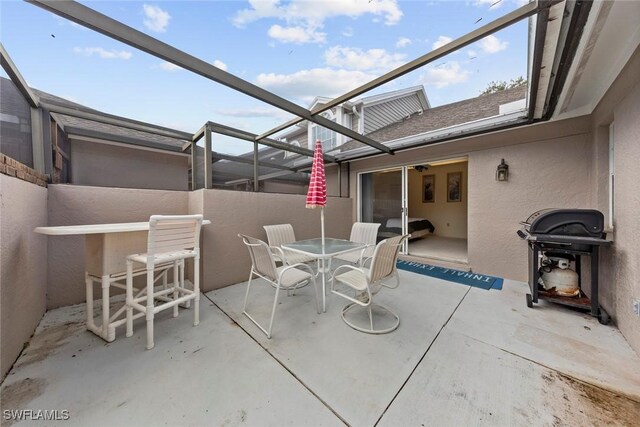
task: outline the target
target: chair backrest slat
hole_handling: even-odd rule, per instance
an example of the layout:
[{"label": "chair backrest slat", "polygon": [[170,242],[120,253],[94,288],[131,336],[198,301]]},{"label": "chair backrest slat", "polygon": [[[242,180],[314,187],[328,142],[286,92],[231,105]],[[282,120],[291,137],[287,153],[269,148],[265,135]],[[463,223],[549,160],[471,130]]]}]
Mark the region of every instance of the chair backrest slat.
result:
[{"label": "chair backrest slat", "polygon": [[275,282],[277,279],[276,265],[271,252],[268,246],[264,241],[245,235],[239,234],[238,236],[243,240],[249,251],[254,271],[259,274]]},{"label": "chair backrest slat", "polygon": [[350,241],[362,243],[369,245],[374,245],[376,244],[378,228],[380,227],[380,223],[369,223],[357,222],[353,224],[350,237]]},{"label": "chair backrest slat", "polygon": [[407,235],[401,235],[381,241],[376,247],[374,253],[371,265],[369,282],[374,283],[391,275],[395,269],[396,264],[401,245],[404,240],[410,236]]},{"label": "chair backrest slat", "polygon": [[277,225],[265,225],[264,228],[266,232],[269,246],[280,247],[282,244],[296,242],[295,234],[294,230],[291,224],[279,224]]},{"label": "chair backrest slat", "polygon": [[160,253],[164,253],[185,250],[195,250],[199,249],[200,231],[203,219],[203,215],[152,215],[149,221],[150,226],[149,229],[147,254],[151,256]]}]

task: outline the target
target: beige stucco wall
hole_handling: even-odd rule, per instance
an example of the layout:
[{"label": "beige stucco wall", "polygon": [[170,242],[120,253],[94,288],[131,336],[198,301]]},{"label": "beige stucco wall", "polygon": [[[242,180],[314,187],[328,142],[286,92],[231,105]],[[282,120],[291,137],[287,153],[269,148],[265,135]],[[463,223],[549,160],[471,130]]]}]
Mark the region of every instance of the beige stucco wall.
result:
[{"label": "beige stucco wall", "polygon": [[[352,162],[351,194],[356,197],[357,173],[387,166],[412,165],[453,157],[468,156],[467,198],[468,202],[468,260],[473,271],[519,280],[526,281],[528,269],[527,265],[526,244],[515,235],[520,223],[536,210],[549,207],[591,207],[590,174],[592,157],[591,132],[589,116],[549,123],[545,123],[463,139],[454,142],[419,148],[398,153],[394,157],[380,156]],[[495,170],[503,157],[509,166],[509,182],[495,182]]]},{"label": "beige stucco wall", "polygon": [[[498,148],[471,153],[469,157],[469,220],[468,257],[471,267],[476,271],[523,281],[527,281],[528,267],[526,244],[515,234],[519,226],[518,222],[526,219],[531,213],[544,208],[590,208],[590,189],[589,176],[591,167],[591,152],[590,135],[585,133],[576,135],[524,144]],[[495,170],[503,157],[509,166],[509,182],[495,181]]]},{"label": "beige stucco wall", "polygon": [[[411,168],[408,173],[409,184],[408,189],[408,201],[409,217],[427,218],[434,226],[436,235],[455,238],[467,238],[467,220],[468,188],[467,161],[445,165],[431,166],[427,171],[419,172]],[[462,173],[462,196],[460,202],[447,202],[447,173],[458,172]],[[435,201],[430,203],[423,203],[423,194],[422,179],[423,175],[435,175]]]},{"label": "beige stucco wall", "polygon": [[172,154],[167,154],[156,151],[137,149],[92,142],[72,140],[71,147],[71,183],[79,185],[126,188],[141,188],[171,190],[189,190],[188,178],[189,160],[187,156]]},{"label": "beige stucco wall", "polygon": [[[202,248],[203,268],[202,288],[207,291],[247,280],[251,264],[248,251],[237,236],[240,232],[266,241],[266,234],[262,225],[288,223],[293,225],[297,239],[320,237],[320,209],[305,209],[305,195],[255,193],[218,190],[197,190],[190,195],[190,206],[196,209],[201,206],[202,211],[193,213],[203,213],[205,219],[211,220],[212,224],[203,228],[203,244]],[[351,226],[352,199],[330,197],[325,208],[326,237],[348,238]]]},{"label": "beige stucco wall", "polygon": [[0,173],[0,279],[0,298],[1,302],[0,329],[0,378],[3,378],[20,353],[25,343],[29,340],[46,309],[47,257],[46,237],[32,232],[35,227],[47,225],[47,189]]},{"label": "beige stucco wall", "polygon": [[[632,57],[593,113],[594,145],[594,152],[606,152],[609,140],[608,133],[601,130],[608,128],[610,123],[614,123],[614,169],[615,173],[613,229],[614,246],[603,249],[599,283],[612,283],[610,287],[605,287],[604,298],[617,326],[635,351],[640,355],[640,319],[632,313],[632,304],[634,299],[640,299],[640,246],[637,237],[640,233],[640,192],[638,191],[640,179],[640,120],[640,48]],[[597,187],[598,192],[595,197],[603,207],[607,208],[608,192],[605,181]],[[596,165],[605,177],[608,170],[607,157],[603,156]],[[615,306],[612,312],[610,305]]]},{"label": "beige stucco wall", "polygon": [[616,305],[617,323],[621,331],[636,351],[640,354],[640,319],[631,312],[633,299],[640,300],[640,245],[637,240],[640,233],[640,194],[639,190],[640,172],[638,165],[640,158],[640,84],[636,84],[634,90],[615,108],[615,139],[615,188],[614,192],[615,208],[614,212],[615,244],[615,270],[610,272],[609,280],[614,280],[616,288]]},{"label": "beige stucco wall", "polygon": [[[64,185],[50,185],[48,193],[49,226],[148,221],[151,214],[187,214],[189,206],[189,192],[140,189],[130,189]],[[48,309],[83,302],[85,298],[84,271],[84,236],[47,236],[48,252],[48,274],[47,305]],[[96,290],[95,296],[100,295]]]}]

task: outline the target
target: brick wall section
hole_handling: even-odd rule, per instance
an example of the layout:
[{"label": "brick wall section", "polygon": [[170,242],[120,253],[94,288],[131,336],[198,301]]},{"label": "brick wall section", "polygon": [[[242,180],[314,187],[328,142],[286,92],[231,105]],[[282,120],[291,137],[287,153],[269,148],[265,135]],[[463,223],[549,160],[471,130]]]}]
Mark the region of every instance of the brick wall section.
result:
[{"label": "brick wall section", "polygon": [[47,187],[47,183],[48,181],[46,176],[37,172],[31,168],[3,154],[0,154],[0,173],[20,179],[43,187]]}]

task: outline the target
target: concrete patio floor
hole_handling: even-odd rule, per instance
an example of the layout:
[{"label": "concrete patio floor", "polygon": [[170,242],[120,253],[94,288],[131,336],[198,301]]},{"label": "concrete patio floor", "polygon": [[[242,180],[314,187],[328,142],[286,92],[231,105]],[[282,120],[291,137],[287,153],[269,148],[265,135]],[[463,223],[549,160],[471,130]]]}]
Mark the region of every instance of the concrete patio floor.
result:
[{"label": "concrete patio floor", "polygon": [[[401,316],[401,326],[391,334],[376,336],[362,334],[346,326],[339,317],[344,300],[328,295],[327,312],[317,315],[310,285],[289,297],[282,293],[271,340],[241,314],[245,283],[214,291],[201,298],[201,324],[192,327],[192,310],[182,310],[177,320],[165,311],[156,320],[156,348],[146,352],[144,319],[138,320],[133,338],[125,338],[121,329],[114,343],[106,343],[84,329],[84,304],[47,312],[32,341],[2,384],[2,409],[69,410],[70,419],[57,425],[148,425],[275,426],[290,425],[415,426],[484,425],[488,426],[635,425],[640,417],[640,360],[615,327],[602,325],[588,315],[543,302],[531,310],[524,305],[527,284],[506,280],[502,291],[477,289],[400,270],[401,284],[397,290],[382,289],[376,301],[394,308]],[[267,321],[274,289],[257,282],[248,307],[258,320]],[[17,425],[45,425],[39,420]]]}]

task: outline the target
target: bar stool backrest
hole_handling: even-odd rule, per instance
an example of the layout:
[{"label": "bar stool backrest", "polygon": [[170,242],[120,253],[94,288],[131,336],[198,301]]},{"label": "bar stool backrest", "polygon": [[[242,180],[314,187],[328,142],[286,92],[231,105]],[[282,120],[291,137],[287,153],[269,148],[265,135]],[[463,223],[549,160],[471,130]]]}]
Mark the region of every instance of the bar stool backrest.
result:
[{"label": "bar stool backrest", "polygon": [[155,254],[175,252],[185,250],[199,251],[200,233],[203,217],[199,214],[197,215],[154,215],[150,217],[149,224],[147,255],[152,258]]}]

